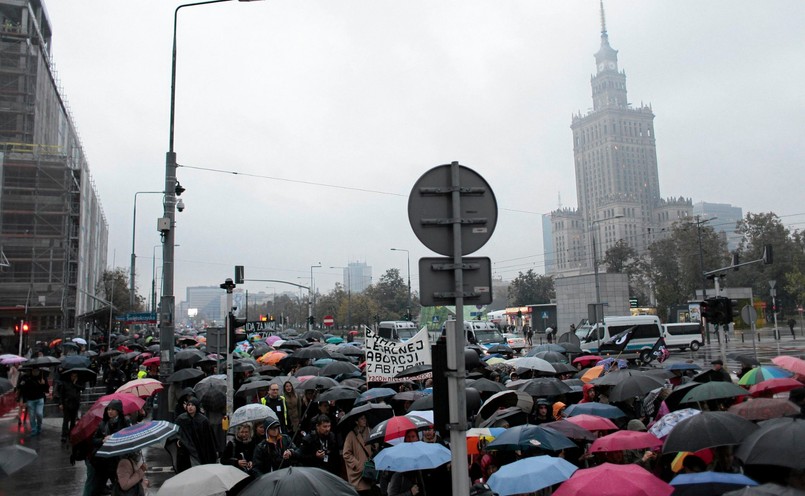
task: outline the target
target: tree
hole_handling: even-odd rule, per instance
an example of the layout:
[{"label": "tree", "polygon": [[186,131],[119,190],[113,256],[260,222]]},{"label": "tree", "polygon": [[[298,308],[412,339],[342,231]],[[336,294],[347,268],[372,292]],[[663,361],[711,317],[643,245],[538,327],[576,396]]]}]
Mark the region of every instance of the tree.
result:
[{"label": "tree", "polygon": [[633,248],[625,241],[621,239],[614,245],[607,250],[602,262],[606,267],[607,273],[623,273],[627,275],[629,287],[629,294],[641,301],[650,301],[650,286],[643,277],[646,271],[646,263],[644,259],[638,255],[637,251]]},{"label": "tree", "polygon": [[518,275],[510,284],[508,290],[508,297],[509,305],[514,306],[521,306],[531,304],[549,303],[551,299],[555,298],[555,291],[553,277],[534,273],[533,269],[529,269],[525,274],[521,272]]},{"label": "tree", "polygon": [[110,320],[114,321],[114,316],[121,315],[128,313],[141,311],[144,307],[145,301],[143,297],[139,295],[135,295],[135,303],[133,308],[130,303],[129,274],[125,268],[114,268],[116,269],[104,271],[96,287],[96,290],[100,297],[112,303],[113,307],[111,320],[108,311],[108,306],[105,312],[100,312],[94,320],[96,326],[104,330],[108,330]]},{"label": "tree", "polygon": [[[387,270],[385,274],[381,277],[377,284],[372,285],[364,291],[365,295],[378,304],[379,310],[378,314],[381,320],[395,320],[403,318],[406,314],[408,309],[408,286],[401,276],[398,269],[394,268]],[[414,313],[413,302],[412,303],[412,314]]]}]

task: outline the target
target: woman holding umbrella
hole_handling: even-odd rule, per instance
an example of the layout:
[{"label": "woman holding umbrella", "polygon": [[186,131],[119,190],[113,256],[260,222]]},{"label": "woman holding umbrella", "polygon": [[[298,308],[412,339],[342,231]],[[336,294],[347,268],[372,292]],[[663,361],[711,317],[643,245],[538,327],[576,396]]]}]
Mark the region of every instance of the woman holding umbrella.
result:
[{"label": "woman holding umbrella", "polygon": [[367,445],[369,433],[368,421],[366,415],[360,415],[355,421],[354,427],[349,431],[344,442],[343,453],[346,469],[347,481],[362,495],[368,495],[372,493],[373,485],[371,481],[363,477],[364,464],[372,457],[373,453],[371,445]]}]

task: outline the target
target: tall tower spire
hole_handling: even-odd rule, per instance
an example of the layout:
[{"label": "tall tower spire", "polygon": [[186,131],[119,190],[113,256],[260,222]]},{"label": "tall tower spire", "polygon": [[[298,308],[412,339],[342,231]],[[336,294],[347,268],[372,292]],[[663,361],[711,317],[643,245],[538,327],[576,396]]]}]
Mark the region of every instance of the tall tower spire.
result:
[{"label": "tall tower spire", "polygon": [[603,0],[600,0],[600,9],[601,29],[601,33],[602,37],[607,37],[606,23],[604,7]]}]

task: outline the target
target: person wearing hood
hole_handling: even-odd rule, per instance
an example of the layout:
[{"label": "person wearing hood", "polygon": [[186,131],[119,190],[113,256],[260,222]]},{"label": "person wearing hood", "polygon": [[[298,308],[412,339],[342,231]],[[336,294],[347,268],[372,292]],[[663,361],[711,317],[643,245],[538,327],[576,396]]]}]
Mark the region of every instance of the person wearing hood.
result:
[{"label": "person wearing hood", "polygon": [[190,398],[195,396],[194,390],[190,387],[186,387],[179,392],[177,400],[173,412],[174,414],[174,418],[176,418],[180,415],[186,412],[185,406]]},{"label": "person wearing hood", "polygon": [[177,472],[181,472],[194,466],[206,464],[217,463],[218,449],[215,437],[210,423],[206,416],[200,412],[200,400],[194,397],[190,397],[185,406],[185,412],[177,417],[175,422],[179,428],[179,436],[177,460]]},{"label": "person wearing hood", "polygon": [[598,402],[599,400],[597,390],[595,389],[595,385],[588,383],[583,386],[582,391],[583,395],[582,399],[578,402],[581,403]]},{"label": "person wearing hood", "polygon": [[265,439],[260,442],[254,450],[254,454],[252,468],[252,474],[257,477],[281,468],[290,466],[291,463],[299,458],[300,454],[299,450],[288,435],[281,432],[281,424],[277,419],[269,418],[264,421],[265,431]]},{"label": "person wearing hood", "polygon": [[[104,490],[108,480],[114,481],[119,457],[102,458],[95,456],[90,456],[85,461],[87,468],[87,480],[85,484],[84,496],[99,496]],[[94,454],[111,435],[130,425],[130,423],[124,414],[123,405],[120,400],[114,399],[106,406],[102,420],[95,432],[92,441]]]},{"label": "person wearing hood", "polygon": [[553,420],[550,416],[549,409],[551,404],[546,398],[541,398],[537,400],[534,406],[534,409],[529,418],[529,423],[536,425],[549,422]]},{"label": "person wearing hood", "polygon": [[566,404],[562,402],[554,402],[552,409],[554,419],[557,421],[563,420],[565,417],[564,413],[566,406]]}]

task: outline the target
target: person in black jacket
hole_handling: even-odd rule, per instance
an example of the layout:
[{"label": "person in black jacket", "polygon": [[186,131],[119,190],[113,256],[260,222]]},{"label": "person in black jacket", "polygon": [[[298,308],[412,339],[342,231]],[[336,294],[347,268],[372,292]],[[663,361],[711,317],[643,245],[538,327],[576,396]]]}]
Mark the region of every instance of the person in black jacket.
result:
[{"label": "person in black jacket", "polygon": [[231,465],[244,471],[247,472],[251,469],[254,452],[258,440],[253,437],[253,429],[251,423],[245,423],[235,427],[236,434],[234,438],[226,444],[221,457],[220,463],[226,465]]},{"label": "person in black jacket", "polygon": [[287,434],[283,434],[280,429],[281,423],[277,420],[270,418],[265,421],[266,431],[266,438],[258,444],[254,451],[254,456],[252,466],[252,474],[256,477],[284,467],[288,467],[296,460],[300,457],[300,452]]},{"label": "person in black jacket", "polygon": [[329,416],[322,414],[314,419],[315,430],[309,434],[302,440],[301,447],[301,458],[302,464],[306,466],[320,468],[338,476],[340,465],[339,449],[335,434],[331,432],[331,421]]},{"label": "person in black jacket", "polygon": [[78,382],[78,373],[68,371],[64,374],[69,374],[67,379],[60,382],[57,391],[57,403],[63,415],[61,442],[66,444],[70,432],[75,424],[80,405],[81,398],[84,388],[83,384]]},{"label": "person in black jacket", "polygon": [[119,363],[113,359],[110,362],[110,366],[104,378],[104,381],[106,385],[106,394],[112,394],[121,386],[127,382],[127,378]]},{"label": "person in black jacket", "polygon": [[19,380],[17,386],[17,395],[19,400],[26,403],[27,411],[30,418],[31,430],[30,436],[36,436],[41,433],[43,417],[45,397],[49,390],[49,385],[46,378],[39,368],[33,367],[29,373],[22,376]]},{"label": "person in black jacket", "polygon": [[179,436],[177,464],[177,471],[181,472],[194,466],[205,464],[217,463],[218,454],[217,442],[210,423],[205,415],[198,411],[200,407],[200,400],[192,396],[185,406],[186,412],[178,416],[175,422],[179,427]]},{"label": "person in black jacket", "polygon": [[[102,458],[95,456],[91,456],[86,459],[87,471],[87,480],[85,484],[84,496],[98,496],[102,494],[108,480],[114,481],[116,477],[116,471],[119,457]],[[109,436],[130,425],[130,423],[124,414],[122,401],[112,399],[105,409],[103,418],[92,439],[93,449],[93,454],[100,448]]]}]

